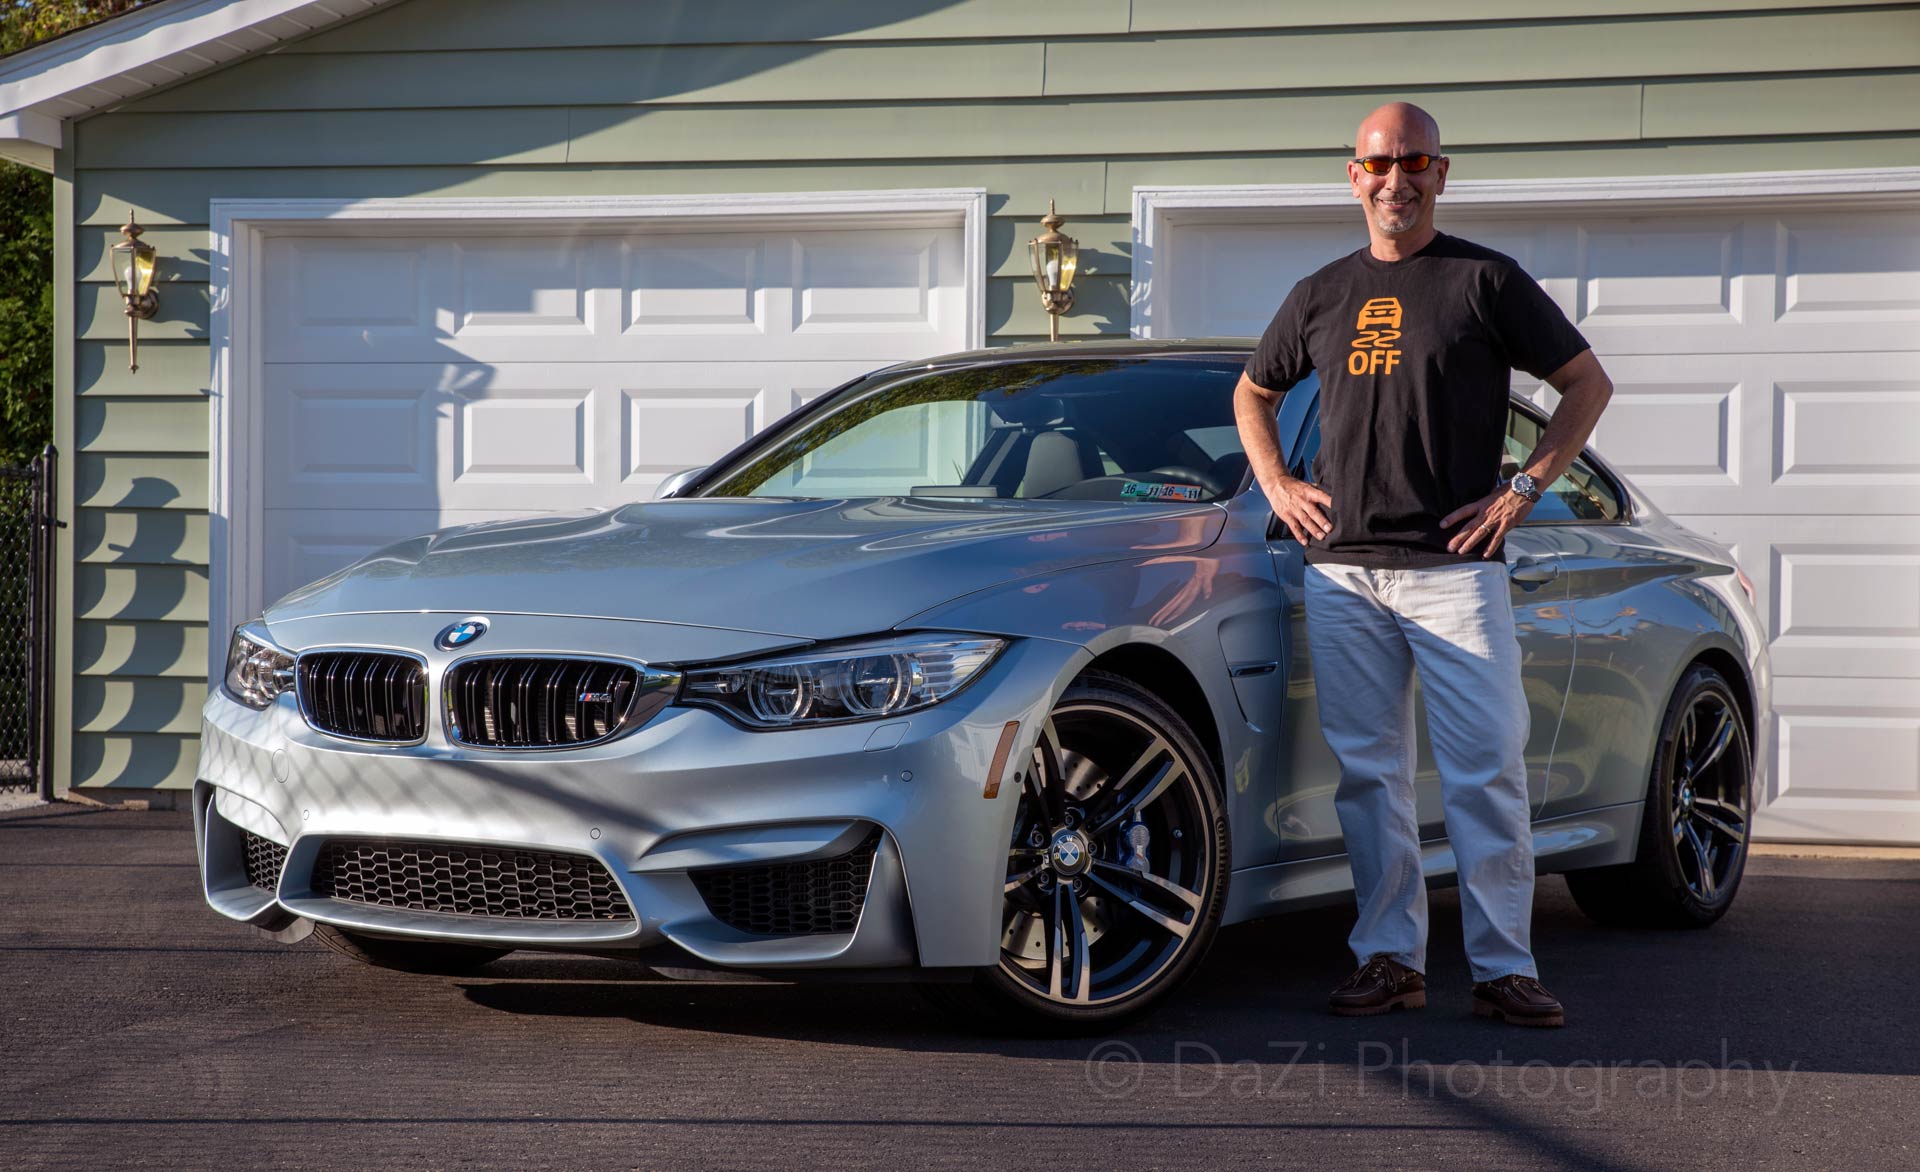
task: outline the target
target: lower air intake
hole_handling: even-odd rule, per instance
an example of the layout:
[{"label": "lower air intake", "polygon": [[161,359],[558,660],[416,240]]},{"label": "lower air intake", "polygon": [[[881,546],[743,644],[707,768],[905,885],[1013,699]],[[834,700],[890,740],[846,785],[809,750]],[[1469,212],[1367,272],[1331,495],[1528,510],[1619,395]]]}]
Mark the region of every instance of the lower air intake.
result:
[{"label": "lower air intake", "polygon": [[857,848],[837,857],[810,861],[695,870],[689,876],[711,913],[722,922],[741,931],[760,935],[791,936],[852,932],[857,925],[866,896],[881,832],[876,828]]},{"label": "lower air intake", "polygon": [[315,865],[311,886],[318,895],[348,902],[427,912],[508,919],[576,921],[620,921],[634,918],[629,905],[613,877],[599,861],[585,856],[510,848],[374,839],[336,839],[323,844]]},{"label": "lower air intake", "polygon": [[276,892],[280,874],[287,858],[288,848],[248,831],[242,830],[244,845],[244,866],[247,879],[251,886],[269,892]]}]

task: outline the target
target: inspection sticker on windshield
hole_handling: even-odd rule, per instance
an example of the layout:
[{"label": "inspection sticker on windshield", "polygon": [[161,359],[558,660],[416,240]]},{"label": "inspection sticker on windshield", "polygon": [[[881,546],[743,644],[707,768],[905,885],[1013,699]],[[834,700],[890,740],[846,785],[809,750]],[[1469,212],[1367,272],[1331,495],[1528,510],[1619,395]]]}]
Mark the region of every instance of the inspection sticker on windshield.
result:
[{"label": "inspection sticker on windshield", "polygon": [[1122,486],[1121,492],[1122,498],[1156,499],[1188,501],[1197,502],[1203,499],[1205,491],[1201,486],[1177,484],[1125,481]]}]

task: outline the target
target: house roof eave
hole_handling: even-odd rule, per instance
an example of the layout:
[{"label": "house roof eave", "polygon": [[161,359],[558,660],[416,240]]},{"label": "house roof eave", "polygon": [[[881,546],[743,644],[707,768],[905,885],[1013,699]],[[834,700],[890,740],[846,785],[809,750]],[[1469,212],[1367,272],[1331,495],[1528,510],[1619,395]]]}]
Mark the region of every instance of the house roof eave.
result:
[{"label": "house roof eave", "polygon": [[53,152],[62,148],[64,123],[134,99],[145,93],[215,69],[391,3],[396,0],[160,0],[0,59],[0,155],[50,171]]}]

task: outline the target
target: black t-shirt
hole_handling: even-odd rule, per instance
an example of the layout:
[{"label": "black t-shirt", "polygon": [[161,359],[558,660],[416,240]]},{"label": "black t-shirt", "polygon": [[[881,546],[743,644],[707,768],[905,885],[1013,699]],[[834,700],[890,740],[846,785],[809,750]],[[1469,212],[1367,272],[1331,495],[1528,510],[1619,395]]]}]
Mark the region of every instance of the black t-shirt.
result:
[{"label": "black t-shirt", "polygon": [[1478,561],[1481,548],[1465,556],[1448,552],[1445,544],[1460,531],[1440,528],[1446,514],[1491,492],[1498,482],[1513,368],[1542,379],[1590,347],[1559,308],[1515,260],[1447,234],[1437,234],[1425,249],[1398,262],[1381,261],[1365,247],[1296,283],[1262,337],[1245,371],[1253,383],[1283,392],[1313,371],[1319,371],[1321,444],[1311,477],[1332,497],[1329,536],[1310,542],[1304,554],[1308,563],[1343,563],[1375,568],[1419,568]]}]

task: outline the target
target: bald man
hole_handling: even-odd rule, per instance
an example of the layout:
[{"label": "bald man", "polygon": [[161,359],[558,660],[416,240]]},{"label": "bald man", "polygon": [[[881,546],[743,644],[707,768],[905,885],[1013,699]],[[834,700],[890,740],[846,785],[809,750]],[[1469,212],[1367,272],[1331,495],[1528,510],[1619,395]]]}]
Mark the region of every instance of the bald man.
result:
[{"label": "bald man", "polygon": [[[1347,174],[1365,215],[1370,244],[1297,282],[1274,317],[1237,385],[1236,412],[1241,437],[1265,496],[1304,550],[1307,629],[1323,735],[1341,766],[1336,805],[1353,874],[1358,916],[1349,941],[1360,967],[1331,994],[1331,1012],[1355,1017],[1424,1007],[1428,917],[1415,811],[1412,683],[1421,680],[1449,840],[1457,868],[1475,1014],[1526,1026],[1562,1026],[1563,1007],[1540,983],[1529,941],[1534,871],[1524,753],[1530,729],[1501,542],[1580,452],[1613,389],[1587,343],[1538,284],[1507,256],[1435,230],[1435,209],[1450,167],[1433,117],[1414,105],[1393,102],[1362,122]],[[1499,480],[1512,369],[1546,380],[1562,396],[1540,443],[1510,482]],[[1285,391],[1317,370],[1322,442],[1309,482],[1289,477],[1280,457],[1275,415]]]}]

